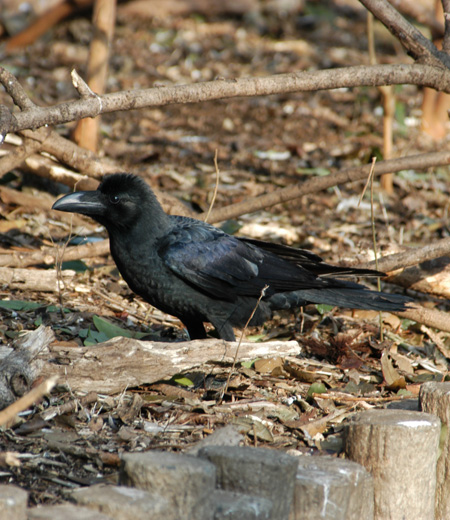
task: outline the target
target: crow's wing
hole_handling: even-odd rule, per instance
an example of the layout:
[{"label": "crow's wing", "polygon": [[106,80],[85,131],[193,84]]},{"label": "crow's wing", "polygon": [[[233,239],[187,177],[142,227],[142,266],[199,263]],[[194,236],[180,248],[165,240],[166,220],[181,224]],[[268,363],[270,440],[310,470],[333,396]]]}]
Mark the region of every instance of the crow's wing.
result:
[{"label": "crow's wing", "polygon": [[269,296],[277,292],[286,292],[301,289],[308,289],[326,287],[328,283],[299,266],[280,258],[269,251],[265,251],[252,244],[231,236],[212,226],[192,219],[178,217],[172,231],[164,236],[158,243],[158,253],[168,268],[191,285],[199,290],[217,298],[232,301],[239,295],[258,297],[264,287],[268,285],[265,295]]},{"label": "crow's wing", "polygon": [[357,276],[380,277],[385,276],[385,273],[369,269],[361,269],[349,267],[336,266],[325,263],[321,257],[309,251],[280,244],[242,237],[239,237],[239,240],[256,246],[259,248],[272,253],[287,261],[302,267],[318,276]]}]

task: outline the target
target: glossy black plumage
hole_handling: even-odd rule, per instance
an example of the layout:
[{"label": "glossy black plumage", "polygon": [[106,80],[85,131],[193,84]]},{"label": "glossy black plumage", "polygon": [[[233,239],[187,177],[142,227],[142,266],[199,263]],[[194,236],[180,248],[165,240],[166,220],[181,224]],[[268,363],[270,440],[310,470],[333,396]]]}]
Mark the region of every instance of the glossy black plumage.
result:
[{"label": "glossy black plumage", "polygon": [[210,225],[198,220],[180,216],[169,216],[164,212],[149,186],[139,177],[128,174],[114,174],[106,177],[96,191],[72,193],[54,203],[53,209],[88,215],[106,227],[110,240],[111,253],[123,277],[132,290],[156,307],[179,318],[186,326],[192,339],[206,337],[203,322],[210,322],[215,326],[220,337],[226,340],[234,340],[233,327],[244,327],[264,287],[268,286],[251,322],[257,326],[269,318],[274,310],[291,308],[313,303],[322,303],[353,308],[394,311],[403,311],[410,298],[372,291],[361,285],[350,281],[337,279],[330,276],[364,275],[371,276],[382,275],[375,271],[354,269],[328,265],[316,255],[307,251],[255,240],[231,236]]}]

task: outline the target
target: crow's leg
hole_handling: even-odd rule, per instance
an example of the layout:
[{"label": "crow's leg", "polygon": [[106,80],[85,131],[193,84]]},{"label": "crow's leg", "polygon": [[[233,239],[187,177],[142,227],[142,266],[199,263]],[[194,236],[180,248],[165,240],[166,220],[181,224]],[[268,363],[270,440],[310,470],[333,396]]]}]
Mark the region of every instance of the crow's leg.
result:
[{"label": "crow's leg", "polygon": [[233,327],[228,323],[227,322],[218,324],[218,323],[211,322],[214,326],[218,334],[220,339],[222,339],[226,341],[235,341],[235,335],[233,329]]},{"label": "crow's leg", "polygon": [[182,318],[181,322],[182,321],[186,327],[190,338],[190,340],[201,339],[206,339],[207,335],[202,321],[190,319],[188,320],[183,320]]}]

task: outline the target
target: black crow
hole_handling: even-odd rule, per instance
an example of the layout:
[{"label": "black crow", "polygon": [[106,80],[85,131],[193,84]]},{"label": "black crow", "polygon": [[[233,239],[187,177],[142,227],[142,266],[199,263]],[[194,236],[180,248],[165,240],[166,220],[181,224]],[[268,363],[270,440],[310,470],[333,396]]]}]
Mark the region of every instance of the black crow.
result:
[{"label": "black crow", "polygon": [[162,311],[177,317],[184,323],[192,340],[207,337],[203,322],[210,322],[216,329],[220,338],[230,341],[235,339],[233,327],[243,327],[251,315],[264,288],[267,287],[251,321],[251,325],[260,325],[270,318],[274,310],[289,309],[312,303],[319,303],[351,308],[390,311],[404,311],[410,299],[402,295],[386,294],[370,290],[363,285],[330,277],[351,275],[384,276],[377,271],[348,268],[328,265],[318,256],[308,251],[251,239],[231,236],[217,228],[202,221],[182,216],[166,215],[150,187],[136,175],[118,173],[105,177],[96,191],[81,191],[64,196],[53,205],[53,209],[87,215],[104,226],[109,234],[111,254],[121,274],[131,289],[145,300]]}]

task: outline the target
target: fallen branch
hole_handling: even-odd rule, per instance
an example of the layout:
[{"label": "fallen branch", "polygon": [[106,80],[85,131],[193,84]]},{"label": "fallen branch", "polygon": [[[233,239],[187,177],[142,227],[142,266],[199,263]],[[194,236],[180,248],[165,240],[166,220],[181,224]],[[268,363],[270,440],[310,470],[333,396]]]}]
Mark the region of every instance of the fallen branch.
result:
[{"label": "fallen branch", "polygon": [[23,396],[30,390],[32,383],[36,380],[40,373],[43,364],[39,357],[42,352],[46,350],[49,344],[54,338],[54,334],[50,327],[41,326],[34,331],[25,334],[16,339],[13,343],[13,350],[7,356],[0,360],[0,409],[4,408]]},{"label": "fallen branch", "polygon": [[[45,353],[40,357],[44,362],[43,377],[58,374],[61,383],[66,382],[72,390],[95,391],[99,393],[114,394],[129,388],[170,378],[183,371],[196,369],[210,363],[233,363],[237,343],[213,339],[174,343],[162,343],[141,341],[119,337],[104,343],[89,347],[79,348],[51,345],[49,353]],[[241,342],[237,361],[253,359],[257,357],[297,355],[301,349],[296,341],[275,341],[264,343]],[[58,364],[60,359],[64,359],[64,364]]]},{"label": "fallen branch", "polygon": [[[443,256],[450,255],[450,238],[445,238],[431,244],[416,248],[410,249],[406,251],[382,257],[378,261],[379,269],[384,272],[388,272],[422,263],[423,262],[435,259]],[[366,269],[374,268],[376,262],[372,261],[357,266]]]},{"label": "fallen branch", "polygon": [[407,311],[396,313],[395,314],[403,318],[406,318],[417,322],[440,330],[446,332],[450,332],[450,325],[449,314],[435,309],[430,309],[414,303]]},{"label": "fallen branch", "polygon": [[13,423],[17,414],[27,409],[51,392],[52,388],[56,385],[58,378],[57,376],[52,376],[36,387],[5,409],[0,412],[0,426],[4,426],[7,427]]},{"label": "fallen branch", "polygon": [[[287,202],[304,195],[327,189],[333,186],[350,182],[366,179],[370,172],[371,164],[352,168],[322,177],[318,176],[303,182],[266,194],[212,211],[209,217],[210,223],[231,219],[250,212],[258,211],[277,204]],[[450,151],[444,151],[417,155],[377,162],[374,168],[373,176],[379,176],[388,173],[411,169],[424,170],[431,167],[450,164]],[[205,215],[201,214],[200,218]]]},{"label": "fallen branch", "polygon": [[[54,269],[28,269],[4,267],[0,267],[0,284],[5,288],[12,290],[21,290],[31,292],[59,292],[57,271]],[[64,285],[75,276],[75,271],[69,270],[63,270],[62,274]]]},{"label": "fallen branch", "polygon": [[[33,265],[42,264],[51,265],[55,263],[55,248],[43,248],[32,253],[25,253],[17,251],[11,252],[4,254],[0,254],[0,266],[17,267],[25,267]],[[73,247],[67,248],[64,257],[64,261],[80,260],[98,256],[103,256],[109,254],[109,240],[103,240],[99,242],[81,245]]]}]

